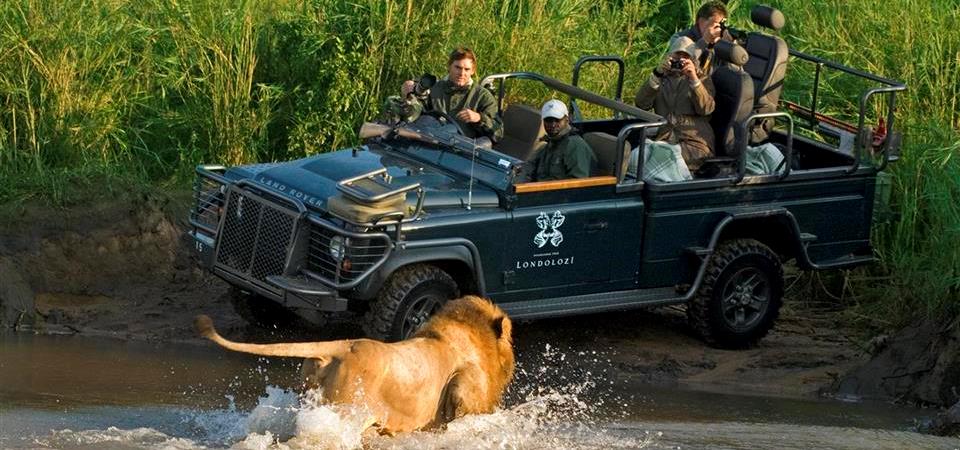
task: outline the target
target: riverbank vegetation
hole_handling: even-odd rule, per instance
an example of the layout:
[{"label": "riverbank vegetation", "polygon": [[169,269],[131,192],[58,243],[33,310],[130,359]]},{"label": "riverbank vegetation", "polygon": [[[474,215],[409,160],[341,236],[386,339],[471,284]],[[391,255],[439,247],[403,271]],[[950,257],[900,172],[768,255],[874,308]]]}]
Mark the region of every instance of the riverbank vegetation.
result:
[{"label": "riverbank vegetation", "polygon": [[[372,0],[235,0],[83,0],[76,2],[10,0],[0,3],[0,182],[0,203],[40,201],[67,202],[90,197],[82,192],[122,190],[125,185],[187,189],[194,165],[201,162],[230,164],[295,158],[354,144],[359,123],[378,114],[383,98],[396,92],[401,81],[428,71],[442,72],[446,53],[455,45],[471,45],[480,57],[480,74],[528,69],[568,81],[573,63],[582,54],[620,54],[627,62],[625,97],[629,98],[663,51],[668,36],[688,23],[697,0],[599,1],[584,0],[394,1]],[[909,91],[897,98],[897,119],[906,136],[901,160],[891,166],[893,217],[875,228],[880,265],[846,274],[844,301],[872,319],[898,322],[921,315],[957,312],[960,298],[960,169],[960,14],[952,0],[875,2],[867,0],[823,1],[782,0],[769,2],[784,11],[788,20],[782,35],[792,47],[907,83]],[[831,74],[822,93],[825,110],[852,119],[861,84]],[[580,84],[599,93],[613,94],[610,68],[595,67]],[[749,9],[756,1],[731,1],[732,23],[749,29]],[[809,79],[813,67],[791,66],[791,79]],[[803,99],[803,82],[788,85],[785,96]],[[538,103],[544,94],[520,89],[514,95]]]}]

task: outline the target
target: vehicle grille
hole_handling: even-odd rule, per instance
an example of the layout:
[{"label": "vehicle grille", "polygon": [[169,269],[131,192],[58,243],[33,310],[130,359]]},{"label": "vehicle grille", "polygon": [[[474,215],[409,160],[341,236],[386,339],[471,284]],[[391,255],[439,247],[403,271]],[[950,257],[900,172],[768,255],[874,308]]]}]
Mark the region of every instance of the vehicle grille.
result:
[{"label": "vehicle grille", "polygon": [[[340,235],[336,230],[312,223],[310,233],[307,269],[313,274],[337,286],[342,286],[356,281],[366,273],[372,270],[386,258],[389,248],[389,239],[384,235],[371,234],[360,237]],[[331,254],[331,240],[338,235],[343,242],[343,254],[339,259]]]},{"label": "vehicle grille", "polygon": [[295,231],[298,213],[282,207],[249,192],[232,189],[228,193],[223,226],[216,255],[216,261],[219,266],[275,292],[279,292],[278,288],[266,282],[267,276],[282,275]]}]

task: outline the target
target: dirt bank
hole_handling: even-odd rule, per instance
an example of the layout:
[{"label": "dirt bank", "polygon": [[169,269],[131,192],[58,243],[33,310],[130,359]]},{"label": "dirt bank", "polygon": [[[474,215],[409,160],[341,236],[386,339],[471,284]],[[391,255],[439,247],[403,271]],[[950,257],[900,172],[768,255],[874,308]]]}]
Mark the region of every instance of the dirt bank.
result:
[{"label": "dirt bank", "polygon": [[[53,211],[43,208],[25,209],[0,223],[0,276],[0,303],[13,313],[3,316],[6,325],[39,332],[74,333],[132,339],[168,341],[196,341],[191,325],[193,316],[201,312],[212,316],[224,333],[238,339],[278,340],[344,337],[361,333],[355,323],[347,320],[321,331],[273,334],[245,325],[222,296],[228,287],[221,281],[195,268],[188,241],[183,235],[190,198],[188,194],[146,196],[100,202],[94,206]],[[815,396],[835,383],[840,377],[866,361],[866,357],[835,313],[814,309],[794,299],[786,307],[775,330],[758,347],[743,351],[726,351],[709,348],[691,335],[680,309],[629,312],[517,323],[516,344],[521,360],[534,361],[546,352],[560,352],[571,364],[604,372],[606,376],[632,383],[676,384],[706,390],[786,396]]]}]

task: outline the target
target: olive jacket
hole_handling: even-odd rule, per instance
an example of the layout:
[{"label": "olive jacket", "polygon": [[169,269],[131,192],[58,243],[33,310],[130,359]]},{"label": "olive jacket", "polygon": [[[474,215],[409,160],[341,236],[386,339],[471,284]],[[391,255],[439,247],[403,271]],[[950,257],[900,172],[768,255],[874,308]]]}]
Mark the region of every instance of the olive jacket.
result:
[{"label": "olive jacket", "polygon": [[[444,112],[458,122],[461,128],[468,137],[474,138],[484,136],[496,142],[502,135],[502,123],[498,113],[497,100],[491,92],[473,83],[464,87],[453,86],[448,80],[444,79],[437,82],[431,89],[428,104],[424,109],[435,111]],[[470,109],[480,114],[480,121],[476,123],[465,123],[456,118],[457,113],[464,109]]]},{"label": "olive jacket", "polygon": [[597,160],[593,151],[582,137],[572,132],[572,128],[568,126],[555,137],[545,136],[547,144],[526,164],[524,180],[529,181],[544,181],[590,177],[596,168]]},{"label": "olive jacket", "polygon": [[656,140],[680,145],[683,157],[691,171],[697,170],[705,157],[713,156],[714,134],[710,121],[710,116],[715,109],[714,88],[711,78],[704,75],[698,83],[692,83],[683,76],[666,74],[663,78],[652,75],[636,94],[635,103],[637,107],[648,110],[653,107],[654,112],[663,117],[668,123],[659,129]]}]

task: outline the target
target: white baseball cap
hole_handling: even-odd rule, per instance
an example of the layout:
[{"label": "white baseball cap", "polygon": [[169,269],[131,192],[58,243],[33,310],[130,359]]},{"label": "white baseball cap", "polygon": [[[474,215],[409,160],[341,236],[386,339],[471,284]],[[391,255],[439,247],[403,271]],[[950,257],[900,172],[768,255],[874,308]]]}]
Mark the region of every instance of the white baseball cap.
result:
[{"label": "white baseball cap", "polygon": [[541,113],[541,118],[544,119],[549,118],[562,119],[568,115],[568,111],[566,105],[560,100],[553,99],[548,101],[542,106]]}]

